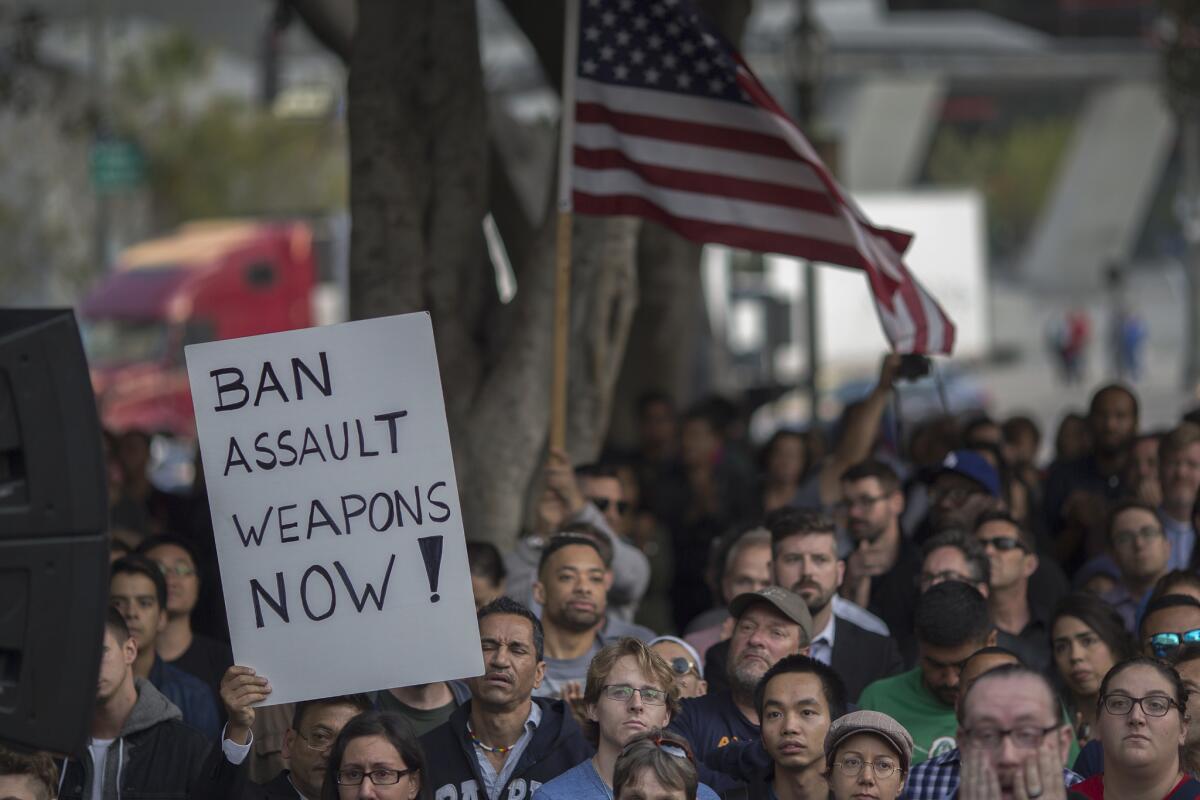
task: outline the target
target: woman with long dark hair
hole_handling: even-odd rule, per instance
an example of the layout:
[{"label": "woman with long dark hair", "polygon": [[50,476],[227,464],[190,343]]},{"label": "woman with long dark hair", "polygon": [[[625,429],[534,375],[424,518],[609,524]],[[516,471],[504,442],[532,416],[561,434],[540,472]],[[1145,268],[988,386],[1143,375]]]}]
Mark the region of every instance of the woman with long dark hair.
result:
[{"label": "woman with long dark hair", "polygon": [[1081,748],[1096,736],[1097,701],[1101,683],[1108,672],[1115,664],[1136,655],[1136,643],[1124,626],[1122,619],[1108,604],[1089,593],[1077,593],[1066,596],[1056,608],[1051,623],[1051,639],[1053,657],[1064,692],[1064,698]]},{"label": "woman with long dark hair", "polygon": [[362,798],[374,798],[378,800],[428,800],[424,777],[425,759],[421,746],[406,720],[393,712],[369,711],[356,716],[345,725],[334,743],[329,757],[322,793],[322,800],[358,800]]}]

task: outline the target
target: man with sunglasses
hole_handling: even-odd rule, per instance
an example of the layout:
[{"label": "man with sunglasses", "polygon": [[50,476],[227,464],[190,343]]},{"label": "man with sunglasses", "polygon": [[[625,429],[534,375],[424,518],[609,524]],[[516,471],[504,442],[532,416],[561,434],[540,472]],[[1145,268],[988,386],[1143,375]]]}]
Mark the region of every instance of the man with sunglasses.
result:
[{"label": "man with sunglasses", "polygon": [[[680,708],[672,668],[645,644],[628,636],[604,647],[593,659],[588,671],[583,701],[587,719],[586,727],[597,744],[596,755],[541,786],[534,794],[534,800],[612,800],[615,765],[625,746],[640,735],[665,728]],[[718,800],[711,788],[701,782],[697,794],[698,800]],[[688,754],[686,738],[676,744],[666,743]]]},{"label": "man with sunglasses", "polygon": [[701,672],[701,660],[696,650],[684,640],[674,636],[659,636],[649,642],[650,647],[671,666],[675,676],[675,683],[679,690],[681,699],[704,696],[707,691],[707,684]]},{"label": "man with sunglasses", "polygon": [[1139,629],[1139,638],[1145,655],[1169,661],[1174,660],[1183,645],[1200,645],[1200,602],[1190,595],[1168,594],[1150,601],[1145,611]]},{"label": "man with sunglasses", "polygon": [[1051,667],[1050,629],[1048,616],[1043,609],[1034,609],[1029,596],[1029,583],[1039,564],[1031,536],[1009,513],[1001,511],[989,511],[980,516],[973,534],[987,555],[990,567],[989,588],[987,597],[990,615],[997,629],[1014,637],[1021,646],[1019,654],[1025,664],[1042,673]]}]

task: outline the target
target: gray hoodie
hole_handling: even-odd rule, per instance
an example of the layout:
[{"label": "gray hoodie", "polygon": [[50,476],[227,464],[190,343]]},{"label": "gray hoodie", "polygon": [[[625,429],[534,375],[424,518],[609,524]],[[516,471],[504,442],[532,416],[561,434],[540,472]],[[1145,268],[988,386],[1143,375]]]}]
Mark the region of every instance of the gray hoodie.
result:
[{"label": "gray hoodie", "polygon": [[94,768],[89,750],[83,759],[64,761],[59,796],[64,800],[80,797],[84,800],[121,800],[122,787],[135,786],[141,792],[159,791],[154,797],[188,797],[190,786],[201,771],[210,746],[203,734],[183,724],[181,711],[145,679],[135,678],[137,699],[119,735],[106,754],[102,798],[91,797]]}]

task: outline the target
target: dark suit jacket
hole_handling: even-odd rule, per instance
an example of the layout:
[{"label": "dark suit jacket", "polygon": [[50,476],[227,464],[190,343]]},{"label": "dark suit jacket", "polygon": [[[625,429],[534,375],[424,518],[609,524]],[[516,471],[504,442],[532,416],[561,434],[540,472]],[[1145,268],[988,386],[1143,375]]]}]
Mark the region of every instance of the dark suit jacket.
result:
[{"label": "dark suit jacket", "polygon": [[301,796],[297,790],[293,787],[288,777],[288,769],[281,770],[271,781],[261,784],[250,781],[246,775],[246,769],[240,769],[241,780],[237,787],[237,792],[230,794],[230,800],[300,800]]},{"label": "dark suit jacket", "polygon": [[[876,680],[896,674],[904,670],[904,662],[895,639],[870,632],[843,618],[836,618],[835,631],[831,667],[842,679],[846,689],[848,702],[855,704],[863,689]],[[729,688],[726,670],[730,641],[725,640],[715,644],[706,652],[704,674],[710,693]]]},{"label": "dark suit jacket", "polygon": [[841,677],[846,687],[848,701],[854,704],[865,687],[876,680],[903,672],[904,663],[898,646],[894,639],[868,631],[845,619],[836,619],[831,666]]}]

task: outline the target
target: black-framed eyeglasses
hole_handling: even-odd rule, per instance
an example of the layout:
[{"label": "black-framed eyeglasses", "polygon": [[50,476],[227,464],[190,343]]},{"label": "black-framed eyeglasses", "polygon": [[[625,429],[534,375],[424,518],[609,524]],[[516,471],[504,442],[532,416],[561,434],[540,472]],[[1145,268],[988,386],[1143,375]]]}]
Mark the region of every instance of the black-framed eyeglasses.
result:
[{"label": "black-framed eyeglasses", "polygon": [[373,785],[393,785],[399,783],[400,779],[417,771],[415,768],[400,770],[382,768],[368,771],[357,769],[338,770],[335,777],[337,784],[341,786],[357,786],[362,784],[365,779],[369,779]]},{"label": "black-framed eyeglasses", "polygon": [[174,575],[178,577],[188,577],[196,574],[196,569],[190,565],[179,563],[172,565],[160,561],[156,562],[164,576]]},{"label": "black-framed eyeglasses", "polygon": [[[590,497],[589,500],[602,512],[607,512],[613,502],[609,498],[599,497]],[[630,503],[623,500],[615,502],[617,512],[622,515],[626,514],[630,508]]]},{"label": "black-framed eyeglasses", "polygon": [[1149,525],[1135,530],[1127,530],[1114,532],[1112,539],[1113,545],[1119,547],[1127,547],[1131,545],[1136,541],[1140,541],[1146,543],[1152,542],[1164,535],[1164,531],[1160,526]]},{"label": "black-framed eyeglasses", "polygon": [[298,737],[311,749],[318,752],[326,752],[332,747],[337,735],[324,730],[319,730],[314,732],[307,736],[298,730],[293,729]]},{"label": "black-framed eyeglasses", "polygon": [[886,495],[880,495],[876,496],[868,496],[857,498],[846,498],[836,503],[834,507],[838,512],[844,513],[853,509],[868,509],[872,507],[880,501],[885,499]]},{"label": "black-framed eyeglasses", "polygon": [[1195,644],[1200,643],[1200,628],[1182,632],[1161,632],[1148,637],[1147,642],[1155,657],[1162,659],[1170,659],[1180,647],[1186,644]]},{"label": "black-framed eyeglasses", "polygon": [[992,538],[981,538],[978,540],[984,548],[992,547],[999,552],[1009,552],[1016,549],[1019,549],[1024,552],[1028,552],[1028,548],[1016,537],[994,537]]},{"label": "black-framed eyeglasses", "polygon": [[887,779],[897,772],[903,772],[895,760],[888,758],[880,758],[872,762],[853,756],[848,756],[833,763],[848,777],[855,777],[861,774],[867,765],[871,767],[877,779]]},{"label": "black-framed eyeglasses", "polygon": [[988,750],[994,750],[1001,746],[1005,738],[1011,738],[1014,744],[1018,747],[1026,749],[1033,749],[1039,747],[1046,735],[1059,729],[1062,725],[1054,725],[1047,727],[1027,726],[1011,729],[988,728],[980,729],[964,729],[964,733],[971,744],[979,749]]},{"label": "black-framed eyeglasses", "polygon": [[669,663],[672,669],[677,675],[682,676],[686,675],[690,672],[695,672],[699,676],[699,670],[695,663],[682,656],[678,656],[670,659]]},{"label": "black-framed eyeglasses", "polygon": [[1114,716],[1124,716],[1130,714],[1134,705],[1138,705],[1147,716],[1156,717],[1164,717],[1172,707],[1180,707],[1174,699],[1161,695],[1154,695],[1142,697],[1132,697],[1127,695],[1109,694],[1100,699],[1101,705],[1110,714]]},{"label": "black-framed eyeglasses", "polygon": [[667,691],[651,688],[642,688],[625,685],[607,685],[602,687],[603,694],[610,700],[622,702],[628,702],[636,692],[644,705],[666,705]]}]

